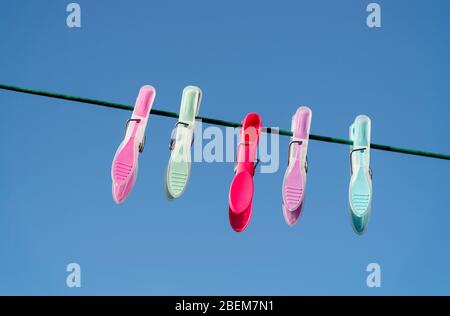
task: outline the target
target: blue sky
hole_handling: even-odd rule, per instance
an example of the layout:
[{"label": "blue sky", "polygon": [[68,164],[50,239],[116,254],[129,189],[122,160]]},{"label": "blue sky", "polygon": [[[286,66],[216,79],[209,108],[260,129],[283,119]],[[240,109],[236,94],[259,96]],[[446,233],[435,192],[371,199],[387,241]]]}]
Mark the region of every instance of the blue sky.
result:
[{"label": "blue sky", "polygon": [[[351,228],[347,206],[349,173],[348,146],[311,141],[309,145],[309,168],[306,204],[302,218],[293,229],[284,223],[281,205],[281,185],[287,158],[287,137],[280,138],[281,168],[276,174],[256,174],[252,221],[245,233],[237,234],[229,227],[227,196],[233,173],[233,163],[194,163],[188,189],[178,201],[168,202],[164,196],[163,179],[169,155],[168,142],[174,119],[152,116],[148,122],[146,150],[140,159],[138,181],[125,204],[116,206],[111,197],[110,166],[129,112],[10,92],[0,91],[0,141],[3,145],[0,168],[0,294],[63,295],[133,294],[138,295],[282,295],[375,295],[450,294],[450,254],[448,250],[450,210],[446,196],[449,190],[450,164],[446,161],[372,150],[374,196],[372,217],[366,234],[358,237]],[[0,82],[15,85],[132,104],[141,85],[151,84],[158,90],[154,108],[178,112],[182,88],[190,83],[203,88],[202,116],[239,121],[249,112],[259,112],[265,125],[289,128],[292,115],[299,105],[307,105],[313,110],[312,133],[347,138],[349,125],[359,113],[372,117],[372,142],[449,153],[450,71],[449,2],[444,0],[422,1],[378,1],[382,8],[382,28],[370,30],[366,25],[366,7],[369,1],[116,1],[78,1],[82,11],[82,28],[70,30],[66,25],[66,6],[70,1],[20,1],[4,1],[0,13]],[[66,287],[66,264],[78,262],[82,270],[82,288]],[[366,266],[373,261],[382,265],[382,288],[368,288]]]}]

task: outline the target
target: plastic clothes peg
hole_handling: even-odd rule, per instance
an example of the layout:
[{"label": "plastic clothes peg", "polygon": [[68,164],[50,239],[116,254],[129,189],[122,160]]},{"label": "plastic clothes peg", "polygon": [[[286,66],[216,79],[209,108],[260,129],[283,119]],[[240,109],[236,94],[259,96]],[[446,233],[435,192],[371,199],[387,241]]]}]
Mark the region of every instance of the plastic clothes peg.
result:
[{"label": "plastic clothes peg", "polygon": [[349,188],[349,202],[352,224],[356,233],[361,234],[365,231],[368,223],[371,211],[372,195],[372,172],[370,166],[370,152],[371,130],[371,122],[370,118],[364,115],[359,115],[350,127],[350,139],[354,142],[350,149],[350,156],[351,176]]},{"label": "plastic clothes peg", "polygon": [[284,176],[282,191],[282,200],[283,214],[287,224],[292,227],[299,218],[303,209],[305,196],[306,180],[308,168],[307,161],[307,153],[309,138],[309,134],[312,117],[312,112],[308,107],[304,106],[298,109],[292,119],[291,129],[293,134],[289,143],[288,152],[288,166]]},{"label": "plastic clothes peg", "polygon": [[237,159],[234,178],[231,184],[229,194],[229,218],[231,226],[235,231],[240,232],[246,228],[250,220],[252,212],[252,204],[254,189],[253,177],[254,175],[257,146],[262,128],[262,124],[261,117],[256,113],[250,113],[243,119],[242,126],[240,133],[240,142],[237,149]]},{"label": "plastic clothes peg", "polygon": [[191,167],[191,147],[194,138],[195,118],[198,114],[200,106],[202,93],[199,87],[192,86],[186,86],[183,91],[180,110],[179,119],[174,128],[172,134],[170,141],[169,146],[171,152],[168,164],[165,181],[165,188],[166,194],[169,199],[175,199],[181,196],[185,190],[189,179]]},{"label": "plastic clothes peg", "polygon": [[116,203],[121,203],[127,198],[136,180],[138,169],[138,160],[139,154],[143,152],[145,141],[145,131],[150,111],[156,94],[155,90],[152,86],[146,85],[141,88],[139,92],[131,118],[126,123],[126,130],[124,138],[117,150],[113,160],[111,173],[112,177],[112,192],[113,198]]}]

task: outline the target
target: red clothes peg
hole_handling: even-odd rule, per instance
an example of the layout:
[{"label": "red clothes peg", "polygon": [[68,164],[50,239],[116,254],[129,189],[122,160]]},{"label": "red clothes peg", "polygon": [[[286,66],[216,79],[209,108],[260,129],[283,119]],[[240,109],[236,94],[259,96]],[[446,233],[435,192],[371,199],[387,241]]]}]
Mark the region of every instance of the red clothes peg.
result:
[{"label": "red clothes peg", "polygon": [[250,113],[243,119],[240,135],[240,142],[237,149],[237,159],[235,169],[235,175],[230,187],[229,196],[229,217],[232,228],[237,232],[243,231],[249,223],[252,212],[252,204],[254,189],[253,177],[257,162],[256,153],[260,135],[262,128],[262,124],[261,117],[256,113]]}]

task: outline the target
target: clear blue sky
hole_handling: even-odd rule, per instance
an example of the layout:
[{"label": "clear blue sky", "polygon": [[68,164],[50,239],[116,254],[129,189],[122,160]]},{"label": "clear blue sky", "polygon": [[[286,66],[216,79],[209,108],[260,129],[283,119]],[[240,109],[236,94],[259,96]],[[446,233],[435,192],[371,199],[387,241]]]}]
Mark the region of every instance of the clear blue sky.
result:
[{"label": "clear blue sky", "polygon": [[[351,228],[347,206],[349,173],[348,146],[310,141],[307,198],[303,216],[293,229],[284,223],[281,205],[281,184],[287,159],[287,138],[281,138],[281,168],[276,174],[256,174],[253,218],[247,230],[239,235],[229,228],[227,197],[233,174],[233,163],[194,163],[188,189],[178,201],[168,202],[164,196],[163,179],[169,154],[168,140],[175,120],[153,116],[148,123],[146,149],[141,158],[137,184],[125,204],[118,206],[112,201],[110,171],[112,157],[121,139],[128,112],[22,94],[0,91],[0,144],[0,294],[119,294],[264,295],[339,294],[375,295],[384,294],[450,294],[449,205],[450,162],[372,150],[374,195],[372,219],[365,235],[357,236]],[[66,1],[2,1],[0,13],[0,82],[4,83],[132,104],[141,85],[150,83],[158,90],[154,108],[178,112],[182,88],[190,83],[201,87],[204,93],[200,115],[238,121],[248,112],[259,111],[265,124],[289,129],[291,117],[299,105],[309,105],[313,112],[312,133],[347,138],[349,125],[359,113],[371,116],[373,142],[449,153],[450,81],[450,1],[378,1],[382,7],[382,29],[369,29],[366,25],[366,1],[93,1],[79,0],[82,11],[82,29],[69,29],[66,25]],[[66,288],[66,264],[77,261],[82,268],[82,288]],[[382,288],[371,289],[366,286],[366,267],[372,261],[382,265]]]}]

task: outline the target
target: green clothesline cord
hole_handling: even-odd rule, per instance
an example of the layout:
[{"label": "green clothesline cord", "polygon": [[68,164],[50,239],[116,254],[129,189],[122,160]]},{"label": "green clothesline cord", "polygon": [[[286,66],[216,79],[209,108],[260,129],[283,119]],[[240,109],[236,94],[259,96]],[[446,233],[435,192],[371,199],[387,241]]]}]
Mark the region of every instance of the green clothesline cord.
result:
[{"label": "green clothesline cord", "polygon": [[[0,89],[42,96],[59,99],[90,104],[113,108],[132,111],[134,106],[111,102],[80,97],[31,89],[15,86],[0,84]],[[423,151],[396,147],[371,143],[371,148],[374,149],[412,155],[422,156],[427,157],[446,160],[450,160],[450,155]],[[350,145],[354,143],[350,140],[332,137],[310,134],[309,139],[318,141],[341,144]],[[241,124],[233,122],[198,116],[197,119],[205,123],[236,128],[241,126]],[[152,109],[150,114],[161,116],[176,118],[178,118],[178,113],[154,109]],[[285,130],[269,128],[264,128],[265,133],[277,133],[284,136],[292,136],[292,132]]]}]

